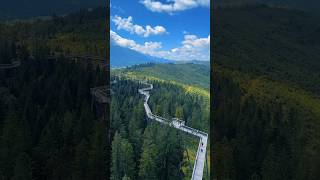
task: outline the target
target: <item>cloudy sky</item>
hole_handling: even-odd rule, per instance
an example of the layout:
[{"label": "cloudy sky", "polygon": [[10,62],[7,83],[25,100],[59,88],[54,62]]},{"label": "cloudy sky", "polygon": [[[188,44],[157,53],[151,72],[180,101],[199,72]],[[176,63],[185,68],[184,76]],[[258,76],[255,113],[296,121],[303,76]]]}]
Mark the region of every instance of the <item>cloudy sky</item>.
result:
[{"label": "cloudy sky", "polygon": [[210,0],[111,0],[110,9],[111,13],[110,28],[111,43],[125,48],[129,48],[138,52],[161,58],[180,61],[196,60],[209,61],[210,31]]}]

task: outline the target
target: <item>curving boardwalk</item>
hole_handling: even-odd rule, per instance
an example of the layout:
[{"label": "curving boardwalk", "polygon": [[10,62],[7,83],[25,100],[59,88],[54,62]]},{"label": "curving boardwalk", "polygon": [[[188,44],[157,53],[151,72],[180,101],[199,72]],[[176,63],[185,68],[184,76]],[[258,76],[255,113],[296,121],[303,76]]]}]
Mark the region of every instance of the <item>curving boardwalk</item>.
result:
[{"label": "curving boardwalk", "polygon": [[183,123],[185,122],[175,118],[174,118],[170,121],[162,117],[153,114],[148,104],[148,101],[150,97],[149,91],[153,89],[153,85],[145,82],[140,82],[140,83],[148,86],[150,86],[146,88],[142,88],[138,90],[139,93],[145,96],[144,103],[144,107],[148,118],[175,128],[180,130],[198,137],[200,140],[195,161],[191,180],[202,180],[204,169],[205,162],[206,158],[206,151],[208,136],[208,134],[204,132],[198,130],[187,126]]},{"label": "curving boardwalk", "polygon": [[0,69],[10,69],[18,67],[22,64],[21,63],[20,61],[15,61],[10,64],[0,64]]},{"label": "curving boardwalk", "polygon": [[[102,57],[97,56],[83,55],[68,55],[64,56],[60,56],[62,57],[75,60],[90,60],[97,63],[103,67],[108,71],[109,71],[110,67],[111,66],[107,63],[107,59]],[[21,62],[20,61],[16,61],[12,60],[13,62],[10,64],[0,64],[0,69],[11,69],[19,67],[21,64]],[[43,58],[50,60],[58,60],[59,58],[59,56],[54,56],[49,55],[51,56],[46,56]]]}]

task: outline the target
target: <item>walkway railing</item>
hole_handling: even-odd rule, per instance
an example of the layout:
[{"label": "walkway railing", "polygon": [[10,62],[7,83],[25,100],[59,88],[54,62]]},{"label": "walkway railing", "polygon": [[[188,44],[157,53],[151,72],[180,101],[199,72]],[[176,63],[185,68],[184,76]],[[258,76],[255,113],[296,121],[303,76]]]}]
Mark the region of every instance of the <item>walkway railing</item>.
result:
[{"label": "walkway railing", "polygon": [[148,100],[150,96],[148,91],[153,89],[153,85],[146,82],[144,82],[140,81],[141,84],[144,84],[151,87],[146,88],[142,88],[138,90],[139,93],[146,96],[144,104],[146,113],[147,113],[148,118],[152,119],[170,126],[188,133],[196,136],[200,138],[200,140],[197,152],[195,161],[191,180],[202,180],[204,167],[204,164],[206,156],[206,148],[207,144],[208,134],[204,132],[198,130],[184,125],[180,123],[179,124],[179,120],[176,120],[170,121],[165,118],[152,114],[152,113],[148,104]]},{"label": "walkway railing", "polygon": [[21,63],[20,61],[15,61],[10,64],[0,64],[0,69],[9,69],[18,67],[22,64]]}]

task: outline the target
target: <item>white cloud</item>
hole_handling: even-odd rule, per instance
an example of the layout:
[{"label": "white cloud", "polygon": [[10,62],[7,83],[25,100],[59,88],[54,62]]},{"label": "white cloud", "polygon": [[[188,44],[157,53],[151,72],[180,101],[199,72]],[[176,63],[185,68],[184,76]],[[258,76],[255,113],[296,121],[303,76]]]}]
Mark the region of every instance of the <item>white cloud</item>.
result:
[{"label": "white cloud", "polygon": [[145,42],[144,45],[141,45],[132,40],[124,38],[120,36],[115,32],[111,30],[110,31],[110,36],[111,42],[119,46],[128,48],[139,52],[144,54],[153,55],[153,54],[157,48],[158,49],[162,48],[162,46],[161,42]]},{"label": "white cloud", "polygon": [[194,47],[204,47],[210,45],[210,36],[207,37],[209,38],[198,38],[197,36],[193,35],[185,35],[184,37],[184,41],[181,43],[184,45],[190,45]]},{"label": "white cloud", "polygon": [[162,26],[158,26],[152,27],[149,25],[145,26],[145,28],[139,25],[134,24],[132,23],[133,19],[130,15],[128,18],[123,18],[117,15],[112,17],[112,20],[115,24],[116,25],[118,30],[125,30],[130,32],[130,33],[139,35],[144,37],[148,37],[151,35],[159,35],[164,34],[166,33],[166,29]]},{"label": "white cloud", "polygon": [[206,61],[210,61],[210,36],[203,38],[199,38],[194,35],[185,35],[180,47],[174,48],[168,51],[160,50],[162,46],[161,42],[145,42],[143,45],[139,44],[132,40],[123,38],[113,31],[110,31],[111,42],[123,47],[129,48],[138,52],[156,57],[162,58],[179,61],[199,60]]},{"label": "white cloud", "polygon": [[178,11],[181,11],[197,7],[201,6],[205,7],[209,7],[210,5],[210,0],[167,0],[168,3],[163,3],[159,1],[151,0],[141,0],[140,2],[148,9],[154,12],[165,12],[171,14]]},{"label": "white cloud", "polygon": [[131,47],[136,45],[136,43],[132,40],[127,39],[123,38],[113,31],[110,30],[110,33],[111,41],[118,45],[122,47]]},{"label": "white cloud", "polygon": [[169,59],[180,61],[196,60],[209,61],[210,59],[210,36],[209,36],[205,38],[198,38],[197,36],[193,35],[185,35],[181,46],[176,48],[174,48],[169,51],[160,51],[157,53],[164,58]]}]

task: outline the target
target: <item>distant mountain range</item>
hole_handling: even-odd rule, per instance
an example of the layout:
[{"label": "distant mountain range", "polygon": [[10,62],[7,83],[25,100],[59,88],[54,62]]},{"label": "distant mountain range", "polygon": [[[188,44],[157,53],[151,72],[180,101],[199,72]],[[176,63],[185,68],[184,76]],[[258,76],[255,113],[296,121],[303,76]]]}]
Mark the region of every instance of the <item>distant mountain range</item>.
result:
[{"label": "distant mountain range", "polygon": [[126,48],[111,44],[110,49],[110,63],[112,68],[116,68],[129,67],[133,65],[146,64],[152,63],[153,64],[169,64],[167,63],[174,64],[195,64],[204,65],[209,67],[210,65],[210,61],[201,61],[197,60],[187,61],[180,61],[166,60],[168,59],[154,57],[140,53],[136,51]]},{"label": "distant mountain range", "polygon": [[202,89],[208,92],[210,85],[210,67],[202,64],[196,64],[192,63],[178,64],[169,63],[167,64],[156,64],[138,65],[128,68],[113,71],[119,71],[125,73],[129,75],[138,77],[143,78],[156,78],[168,82],[174,82],[185,85],[197,87]]},{"label": "distant mountain range", "polygon": [[143,54],[130,49],[121,47],[116,45],[111,45],[110,48],[110,61],[111,67],[115,68],[126,67],[139,64],[154,63],[169,63],[174,61],[172,61],[160,58],[158,58]]},{"label": "distant mountain range", "polygon": [[216,7],[220,6],[221,7],[230,7],[247,5],[258,4],[263,4],[267,5],[276,6],[301,10],[312,12],[318,14],[320,14],[319,7],[320,9],[320,1],[318,0],[217,0],[215,1]]},{"label": "distant mountain range", "polygon": [[191,61],[178,61],[174,63],[177,64],[196,64],[201,65],[210,66],[210,61],[205,61],[193,60]]},{"label": "distant mountain range", "polygon": [[106,1],[98,0],[2,0],[0,8],[0,20],[15,19],[22,19],[40,16],[50,16],[54,14],[59,15],[66,14],[80,9],[84,9],[93,8],[99,6],[105,6]]}]

